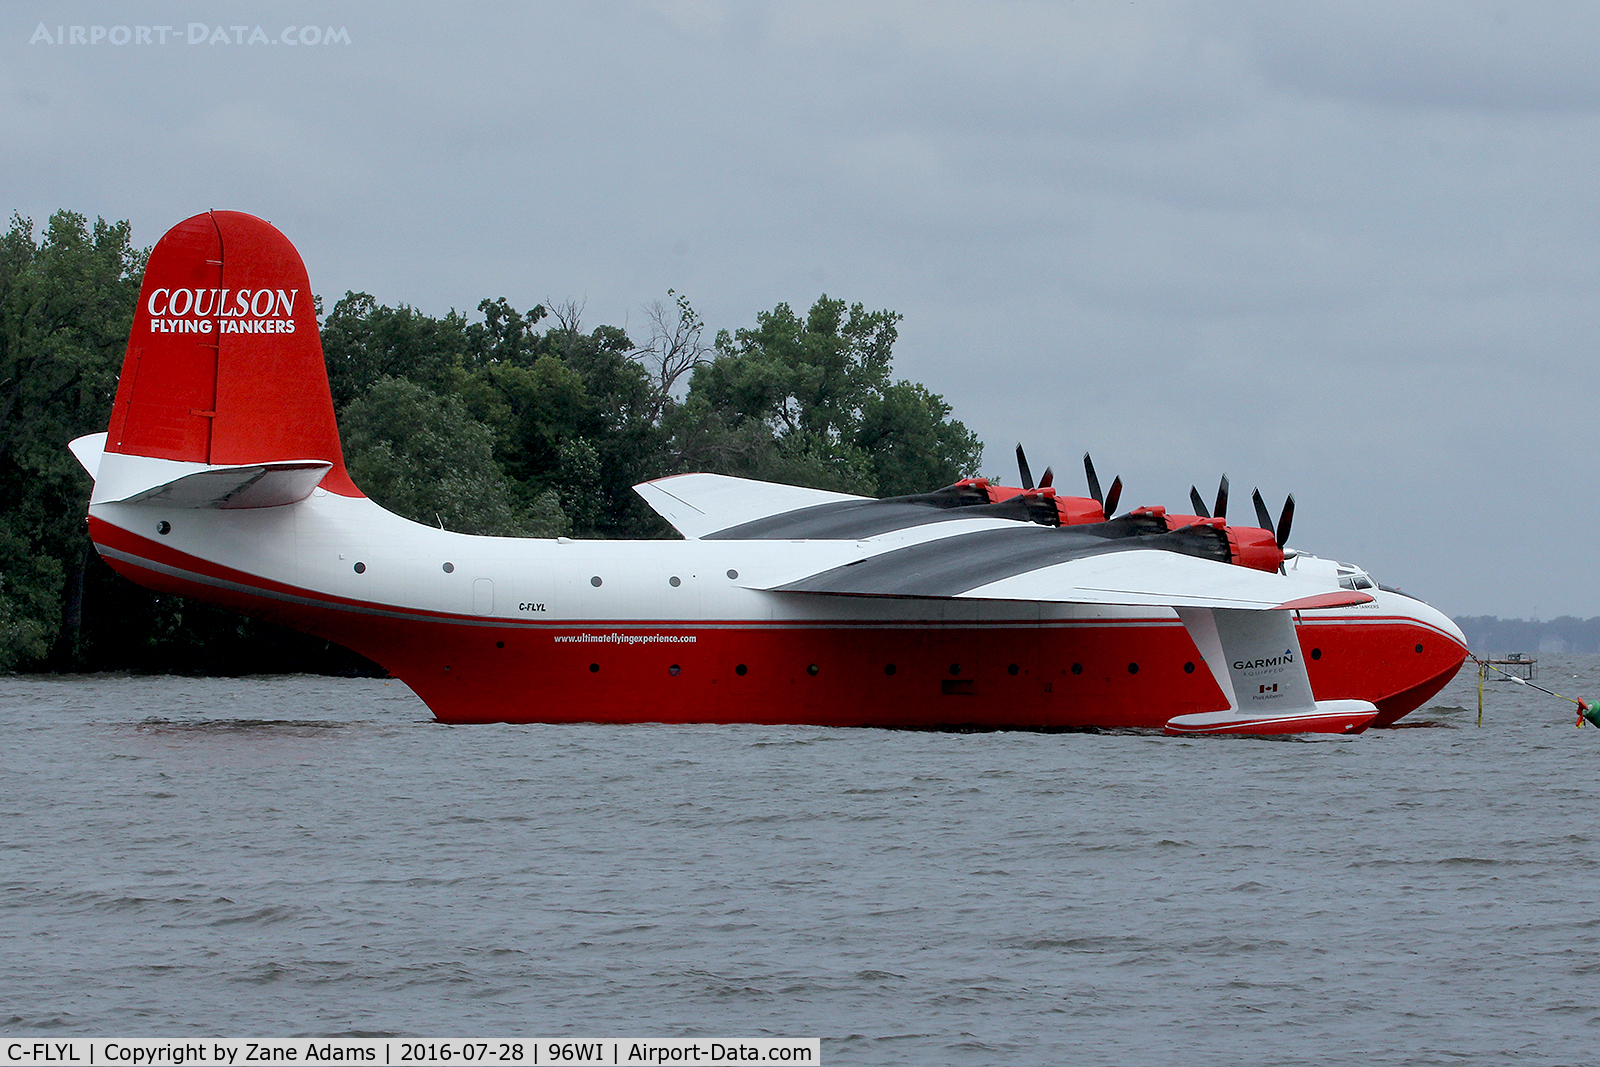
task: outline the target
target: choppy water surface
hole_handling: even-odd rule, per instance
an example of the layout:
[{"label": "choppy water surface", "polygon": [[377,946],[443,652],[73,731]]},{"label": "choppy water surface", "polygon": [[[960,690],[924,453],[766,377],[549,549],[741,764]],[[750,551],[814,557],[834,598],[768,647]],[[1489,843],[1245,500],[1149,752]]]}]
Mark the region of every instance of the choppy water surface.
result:
[{"label": "choppy water surface", "polygon": [[[964,735],[769,727],[437,726],[401,683],[297,677],[223,680],[0,678],[6,753],[0,772],[0,1031],[20,1035],[560,1034],[822,1036],[827,1063],[1401,1064],[1594,1062],[1600,1040],[1600,729],[1574,730],[1569,706],[1506,683],[1491,687],[1485,726],[1477,729],[1474,679],[1462,677],[1412,720],[1438,725],[1308,741],[1015,734]],[[1600,697],[1600,657],[1544,656],[1539,681],[1562,692]]]}]

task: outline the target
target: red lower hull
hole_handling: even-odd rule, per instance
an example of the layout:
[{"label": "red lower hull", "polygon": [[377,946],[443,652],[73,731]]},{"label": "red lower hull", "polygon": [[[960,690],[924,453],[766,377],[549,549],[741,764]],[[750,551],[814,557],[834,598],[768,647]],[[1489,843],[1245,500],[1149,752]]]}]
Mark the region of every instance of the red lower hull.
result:
[{"label": "red lower hull", "polygon": [[[816,624],[650,621],[547,624],[383,612],[380,607],[245,588],[238,572],[194,577],[167,566],[154,568],[108,554],[117,570],[145,586],[201,599],[331,639],[374,660],[410,686],[442,722],[578,722],[760,723],[927,728],[1160,729],[1175,715],[1224,709],[1227,703],[1182,624],[1172,619],[988,623],[922,627],[846,622]],[[1466,651],[1445,635],[1409,619],[1303,622],[1298,630],[1318,699],[1365,699],[1380,707],[1379,724],[1388,724],[1421,704],[1457,673]],[[124,532],[114,540],[144,542]]]}]

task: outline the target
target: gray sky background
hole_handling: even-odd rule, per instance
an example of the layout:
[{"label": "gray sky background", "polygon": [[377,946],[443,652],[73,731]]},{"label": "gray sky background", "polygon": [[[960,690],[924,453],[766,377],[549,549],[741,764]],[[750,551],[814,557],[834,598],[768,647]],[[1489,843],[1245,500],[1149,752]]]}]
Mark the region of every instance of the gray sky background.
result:
[{"label": "gray sky background", "polygon": [[[904,313],[895,372],[940,392],[987,445],[985,472],[1013,476],[1012,447],[1023,440],[1036,471],[1053,462],[1065,490],[1081,492],[1080,453],[1092,450],[1104,480],[1123,475],[1127,504],[1184,505],[1192,481],[1209,497],[1224,470],[1234,483],[1233,517],[1249,516],[1248,489],[1258,483],[1274,508],[1296,493],[1295,547],[1357,562],[1452,614],[1600,615],[1597,478],[1600,221],[1594,208],[1600,147],[1600,5],[1490,3],[577,3],[457,5],[310,3],[0,3],[0,205],[42,222],[59,207],[131,222],[140,245],[204,208],[242,209],[273,220],[303,252],[314,288],[330,301],[352,287],[437,314],[501,294],[521,308],[549,298],[586,301],[586,323],[642,326],[645,305],[684,291],[713,328],[743,326],[781,300],[804,309],[821,293]],[[174,26],[166,45],[29,43],[39,26]],[[279,40],[287,27],[345,28],[349,45],[189,43],[192,22]]]}]

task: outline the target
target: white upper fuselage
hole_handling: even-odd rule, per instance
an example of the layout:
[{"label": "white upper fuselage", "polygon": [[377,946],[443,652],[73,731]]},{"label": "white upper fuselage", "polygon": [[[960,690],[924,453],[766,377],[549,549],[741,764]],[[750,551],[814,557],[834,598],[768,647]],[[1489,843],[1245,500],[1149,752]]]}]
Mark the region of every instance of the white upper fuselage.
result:
[{"label": "white upper fuselage", "polygon": [[[398,610],[505,620],[509,624],[631,620],[660,622],[876,620],[934,625],[963,622],[1109,618],[1179,619],[1171,606],[1139,602],[1138,591],[1104,595],[1121,603],[1050,602],[1005,594],[1003,581],[991,595],[907,599],[771,592],[776,585],[904,546],[965,531],[1017,526],[1000,519],[961,519],[855,540],[624,541],[487,537],[454,533],[402,519],[364,498],[345,497],[318,489],[300,503],[266,508],[232,509],[170,507],[155,503],[93,504],[93,516],[176,551],[286,587]],[[1373,588],[1371,603],[1314,611],[1316,617],[1406,616],[1459,638],[1460,632],[1445,615],[1412,598]],[[1289,578],[1213,564],[1229,581],[1244,580],[1263,605],[1333,585],[1324,574],[1303,586]],[[1172,553],[1145,551],[1148,565],[1193,562]],[[1333,563],[1303,555],[1291,563],[1319,573]]]}]

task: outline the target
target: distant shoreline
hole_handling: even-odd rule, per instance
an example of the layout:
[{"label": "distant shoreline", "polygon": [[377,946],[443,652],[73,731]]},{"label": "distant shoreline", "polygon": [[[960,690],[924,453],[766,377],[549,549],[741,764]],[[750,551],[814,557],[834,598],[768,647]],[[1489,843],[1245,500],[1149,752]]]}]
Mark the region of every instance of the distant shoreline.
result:
[{"label": "distant shoreline", "polygon": [[1494,616],[1460,616],[1453,619],[1466,635],[1469,647],[1475,654],[1486,655],[1509,652],[1537,653],[1600,652],[1600,617],[1581,619],[1571,616],[1563,616],[1548,620],[1504,619]]}]

